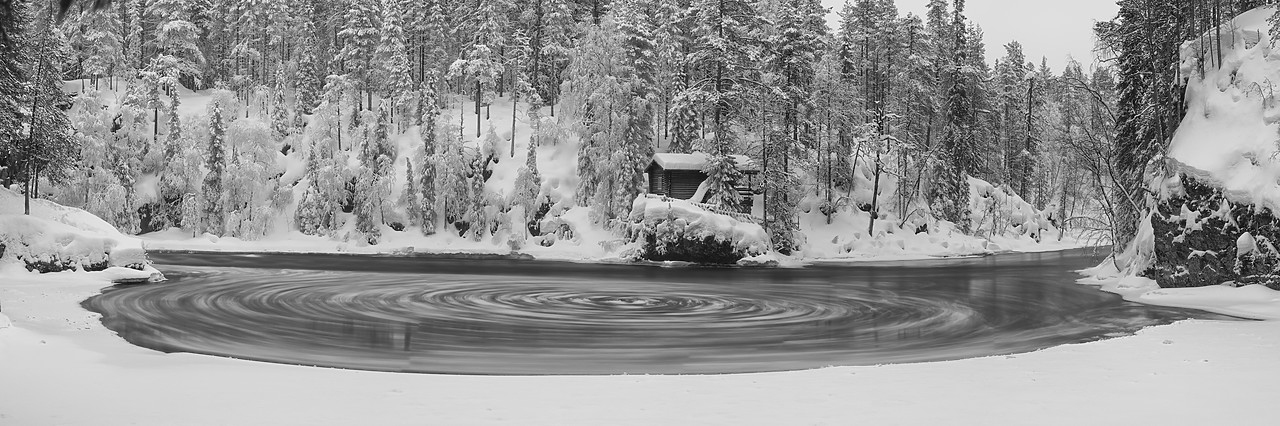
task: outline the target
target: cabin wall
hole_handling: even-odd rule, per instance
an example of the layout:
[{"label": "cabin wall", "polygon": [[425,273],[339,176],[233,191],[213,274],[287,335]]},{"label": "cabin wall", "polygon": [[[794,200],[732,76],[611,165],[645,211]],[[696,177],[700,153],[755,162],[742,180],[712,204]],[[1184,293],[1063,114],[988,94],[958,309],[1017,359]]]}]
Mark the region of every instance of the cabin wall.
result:
[{"label": "cabin wall", "polygon": [[663,195],[667,195],[665,173],[659,170],[655,169],[647,172],[649,178],[648,181],[648,191],[650,194]]},{"label": "cabin wall", "polygon": [[[686,200],[691,198],[696,194],[698,189],[702,182],[706,180],[707,176],[699,171],[678,171],[666,171],[665,179],[667,183],[668,196],[672,198]],[[695,201],[700,202],[703,200],[696,200]]]}]

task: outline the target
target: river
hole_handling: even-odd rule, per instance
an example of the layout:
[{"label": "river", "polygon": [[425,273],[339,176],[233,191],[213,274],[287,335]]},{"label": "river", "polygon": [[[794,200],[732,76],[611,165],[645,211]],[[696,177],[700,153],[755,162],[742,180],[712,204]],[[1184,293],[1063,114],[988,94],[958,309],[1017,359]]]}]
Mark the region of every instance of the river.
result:
[{"label": "river", "polygon": [[382,371],[457,374],[716,374],[808,369],[828,366],[933,361],[1025,352],[1053,346],[1132,334],[1141,328],[1189,318],[1225,318],[1208,313],[1135,304],[1076,282],[1075,271],[1100,262],[1089,249],[1063,252],[904,262],[824,264],[800,268],[718,268],[572,263],[496,258],[427,257],[282,254],[152,253],[151,258],[170,280],[162,284],[117,286],[84,302],[86,308],[103,314],[103,323],[133,344],[166,352],[188,352],[280,363]]}]

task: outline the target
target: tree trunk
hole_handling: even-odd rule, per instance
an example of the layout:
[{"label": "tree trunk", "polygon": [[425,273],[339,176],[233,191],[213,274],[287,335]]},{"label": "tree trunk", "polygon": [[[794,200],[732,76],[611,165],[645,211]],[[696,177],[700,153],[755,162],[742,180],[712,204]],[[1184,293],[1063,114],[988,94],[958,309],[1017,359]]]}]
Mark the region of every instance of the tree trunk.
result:
[{"label": "tree trunk", "polygon": [[1033,77],[1029,83],[1027,97],[1026,130],[1024,149],[1026,155],[1022,158],[1020,174],[1020,185],[1019,190],[1021,197],[1028,198],[1027,187],[1032,167],[1032,159],[1031,154],[1033,146],[1032,126],[1033,124],[1033,97],[1036,81]]},{"label": "tree trunk", "polygon": [[512,93],[512,116],[511,114],[512,122],[511,126],[510,147],[511,151],[509,157],[514,158],[515,147],[516,131],[516,109],[518,101],[514,91]]}]

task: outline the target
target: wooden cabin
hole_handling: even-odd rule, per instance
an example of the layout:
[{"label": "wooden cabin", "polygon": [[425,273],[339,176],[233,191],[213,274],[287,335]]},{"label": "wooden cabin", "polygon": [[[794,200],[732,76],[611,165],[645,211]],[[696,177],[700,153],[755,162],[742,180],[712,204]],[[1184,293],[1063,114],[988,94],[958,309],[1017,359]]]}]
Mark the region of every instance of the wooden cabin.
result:
[{"label": "wooden cabin", "polygon": [[[655,155],[646,170],[649,193],[687,201],[695,196],[700,186],[708,177],[703,171],[710,157],[704,153],[684,154],[660,153]],[[742,208],[744,213],[750,213],[757,184],[756,179],[760,172],[754,161],[744,155],[734,155],[734,159],[746,182],[736,182],[735,186],[743,196]],[[705,202],[705,200],[691,200],[697,202]]]}]

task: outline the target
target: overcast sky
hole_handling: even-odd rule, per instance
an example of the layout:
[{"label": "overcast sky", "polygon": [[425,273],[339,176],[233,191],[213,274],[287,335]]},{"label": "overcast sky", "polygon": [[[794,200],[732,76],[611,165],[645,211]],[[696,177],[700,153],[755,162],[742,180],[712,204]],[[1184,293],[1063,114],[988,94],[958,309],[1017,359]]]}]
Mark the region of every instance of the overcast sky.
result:
[{"label": "overcast sky", "polygon": [[[1118,11],[1115,0],[967,0],[965,14],[970,21],[977,22],[984,29],[988,63],[1004,55],[1004,45],[1015,39],[1022,44],[1028,59],[1038,65],[1041,57],[1046,57],[1052,69],[1060,73],[1070,55],[1087,67],[1093,60],[1092,49],[1094,41],[1092,33],[1093,22],[1110,20]],[[900,15],[905,16],[908,12],[924,17],[928,0],[896,0]],[[833,14],[841,8],[846,0],[822,0],[823,4],[832,9],[833,13],[830,18],[833,28],[837,28],[837,17]]]}]

